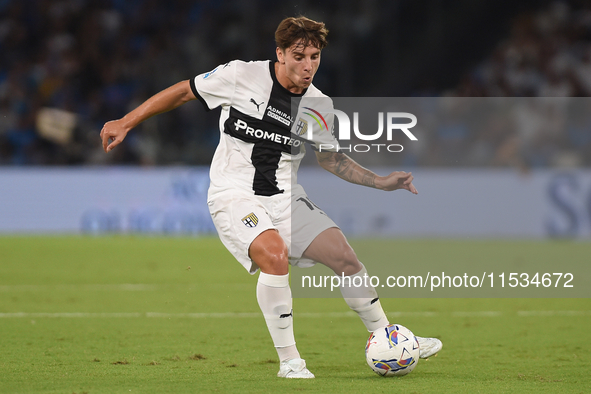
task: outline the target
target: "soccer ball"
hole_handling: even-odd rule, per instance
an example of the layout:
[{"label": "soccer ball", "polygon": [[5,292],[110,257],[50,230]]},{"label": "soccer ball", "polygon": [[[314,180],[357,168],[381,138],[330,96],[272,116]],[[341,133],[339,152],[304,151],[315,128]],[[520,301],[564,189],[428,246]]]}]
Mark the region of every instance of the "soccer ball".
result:
[{"label": "soccer ball", "polygon": [[401,376],[410,373],[417,365],[419,358],[419,344],[414,334],[404,326],[396,324],[391,324],[373,332],[370,336],[367,342],[365,351],[367,363],[373,371],[382,376]]}]

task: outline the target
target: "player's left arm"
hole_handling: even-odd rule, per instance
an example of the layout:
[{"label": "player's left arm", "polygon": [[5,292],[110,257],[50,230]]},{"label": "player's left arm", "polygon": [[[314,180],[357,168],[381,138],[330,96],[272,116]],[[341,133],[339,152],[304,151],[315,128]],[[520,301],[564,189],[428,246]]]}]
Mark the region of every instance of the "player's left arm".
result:
[{"label": "player's left arm", "polygon": [[321,167],[328,171],[349,182],[382,190],[389,191],[400,189],[408,190],[414,194],[418,194],[417,190],[412,183],[414,179],[411,172],[397,171],[393,172],[385,176],[380,176],[360,165],[344,153],[336,152],[316,152],[317,160]]}]

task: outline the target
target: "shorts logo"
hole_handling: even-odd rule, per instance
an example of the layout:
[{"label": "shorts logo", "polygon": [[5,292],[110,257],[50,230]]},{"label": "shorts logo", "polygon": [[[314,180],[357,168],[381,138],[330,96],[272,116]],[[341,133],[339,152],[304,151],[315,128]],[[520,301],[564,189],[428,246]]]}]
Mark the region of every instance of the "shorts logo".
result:
[{"label": "shorts logo", "polygon": [[300,136],[304,135],[307,131],[308,127],[308,122],[301,118],[300,117],[296,125],[296,133],[299,137]]},{"label": "shorts logo", "polygon": [[242,222],[248,227],[250,227],[252,228],[257,226],[259,219],[253,212],[242,218]]}]

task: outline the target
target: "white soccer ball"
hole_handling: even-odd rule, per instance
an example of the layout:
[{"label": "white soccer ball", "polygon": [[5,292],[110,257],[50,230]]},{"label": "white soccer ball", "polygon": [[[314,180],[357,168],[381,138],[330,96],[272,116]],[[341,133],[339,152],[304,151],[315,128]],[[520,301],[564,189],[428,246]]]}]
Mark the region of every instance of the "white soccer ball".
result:
[{"label": "white soccer ball", "polygon": [[373,371],[382,376],[401,376],[410,373],[417,365],[419,358],[419,344],[414,334],[404,326],[396,324],[391,324],[373,332],[368,339],[365,350],[367,363]]}]

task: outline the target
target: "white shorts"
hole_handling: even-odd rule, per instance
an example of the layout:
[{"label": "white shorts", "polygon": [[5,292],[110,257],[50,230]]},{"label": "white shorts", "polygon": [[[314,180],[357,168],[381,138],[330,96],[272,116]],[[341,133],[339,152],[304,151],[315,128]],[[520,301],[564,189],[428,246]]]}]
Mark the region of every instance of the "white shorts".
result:
[{"label": "white shorts", "polygon": [[305,267],[315,265],[314,261],[301,257],[310,244],[320,233],[329,228],[338,226],[319,208],[311,202],[301,187],[294,189],[294,194],[289,198],[282,194],[275,195],[270,197],[250,195],[236,190],[230,190],[212,195],[208,202],[210,212],[221,241],[232,254],[245,268],[251,274],[257,273],[258,267],[249,257],[249,247],[253,240],[264,231],[271,229],[276,229],[287,245],[290,265]]}]

